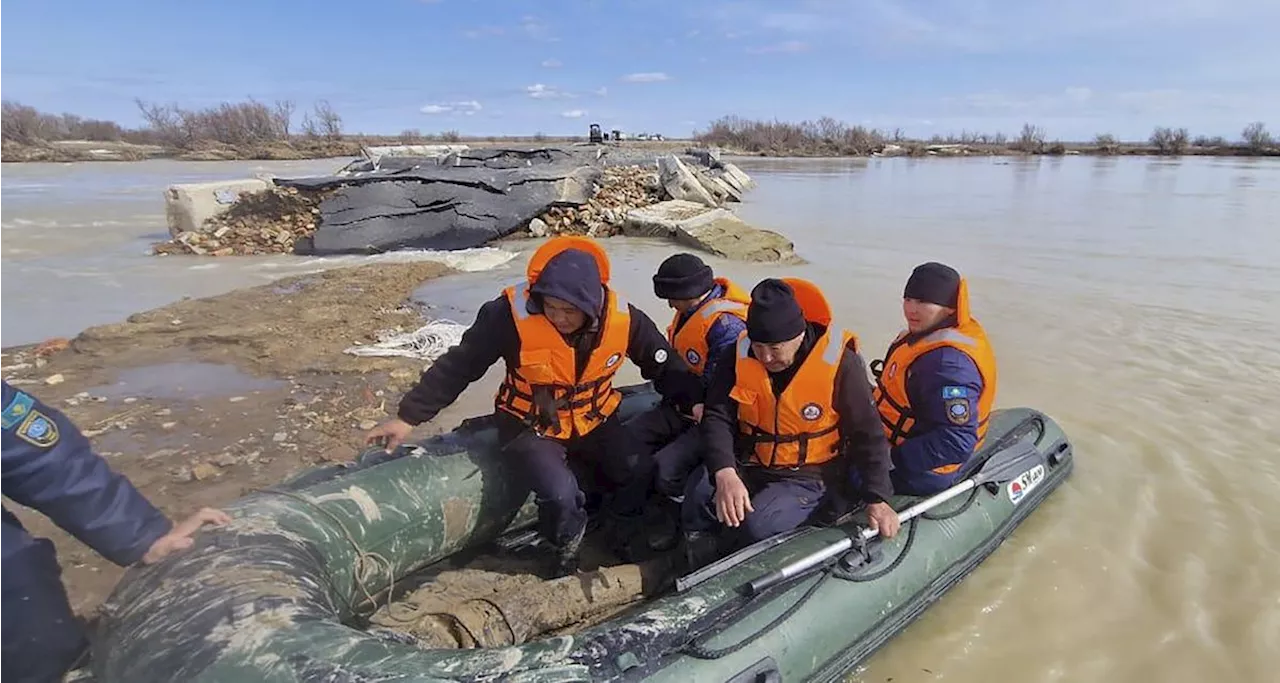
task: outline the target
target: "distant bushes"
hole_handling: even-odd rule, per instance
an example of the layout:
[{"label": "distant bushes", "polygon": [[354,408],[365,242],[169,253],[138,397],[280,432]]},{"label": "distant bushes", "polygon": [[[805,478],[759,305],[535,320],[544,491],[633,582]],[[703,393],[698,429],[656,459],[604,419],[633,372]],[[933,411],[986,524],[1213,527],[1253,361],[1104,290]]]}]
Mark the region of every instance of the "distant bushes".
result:
[{"label": "distant bushes", "polygon": [[[213,142],[236,146],[290,141],[293,116],[297,106],[291,101],[278,101],[270,106],[252,99],[239,103],[226,103],[203,109],[187,109],[174,104],[164,105],[149,103],[139,99],[136,103],[146,123],[146,128],[156,143],[181,149],[191,149],[202,143]],[[314,104],[312,111],[304,114],[301,124],[301,133],[306,137],[315,139],[342,140],[342,119],[325,100]]]},{"label": "distant bushes", "polygon": [[752,153],[820,155],[842,156],[847,155],[866,155],[883,148],[888,137],[880,131],[859,126],[851,126],[829,117],[797,123],[746,120],[735,116],[726,116],[712,122],[708,130],[695,133],[695,139],[701,143]]},{"label": "distant bushes", "polygon": [[[252,99],[246,102],[226,103],[202,109],[183,108],[176,104],[149,103],[139,99],[136,103],[145,122],[141,129],[127,129],[114,122],[84,118],[70,114],[57,115],[41,112],[30,106],[7,100],[3,102],[2,141],[31,145],[66,140],[81,140],[151,144],[186,150],[213,144],[248,146],[270,143],[287,143],[297,138],[292,124],[296,107],[293,101],[277,101],[272,106]],[[300,132],[304,138],[332,141],[343,139],[342,118],[327,101],[319,101],[302,117]]]},{"label": "distant bushes", "polygon": [[1067,143],[1057,140],[1050,142],[1044,128],[1027,122],[1012,139],[1002,133],[989,134],[963,131],[958,135],[936,135],[926,140],[907,138],[899,128],[890,132],[849,124],[827,117],[813,121],[790,122],[754,120],[733,116],[726,116],[713,121],[707,129],[695,133],[694,139],[699,143],[749,154],[811,156],[840,156],[863,155],[884,151],[889,144],[904,148],[895,153],[917,154],[930,153],[949,154],[955,152],[941,147],[964,146],[976,153],[1020,152],[1031,155],[1058,155],[1086,152],[1108,155],[1128,153],[1174,155],[1187,153],[1280,154],[1272,137],[1260,121],[1245,126],[1240,142],[1233,144],[1220,137],[1198,137],[1193,142],[1186,128],[1157,127],[1145,143],[1123,143],[1111,133],[1099,133],[1091,143]]},{"label": "distant bushes", "polygon": [[31,144],[35,144],[41,141],[68,140],[85,140],[111,142],[123,140],[126,131],[119,125],[110,121],[87,119],[71,114],[56,115],[40,112],[33,107],[5,100],[0,113],[0,125],[3,140]]}]

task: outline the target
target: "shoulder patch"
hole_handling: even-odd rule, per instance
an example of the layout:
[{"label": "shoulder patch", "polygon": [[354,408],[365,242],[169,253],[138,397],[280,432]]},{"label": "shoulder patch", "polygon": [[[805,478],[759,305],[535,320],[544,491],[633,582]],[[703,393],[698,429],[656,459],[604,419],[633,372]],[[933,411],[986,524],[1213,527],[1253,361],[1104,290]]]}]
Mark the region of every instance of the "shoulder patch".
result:
[{"label": "shoulder patch", "polygon": [[961,386],[945,386],[942,390],[942,396],[944,399],[961,398],[967,398],[969,394],[968,388]]},{"label": "shoulder patch", "polygon": [[945,401],[945,410],[949,421],[957,425],[966,425],[970,420],[970,411],[968,398],[952,398]]},{"label": "shoulder patch", "polygon": [[660,348],[655,351],[654,356],[654,361],[660,364],[666,362],[668,358],[668,352],[664,349]]},{"label": "shoulder patch", "polygon": [[38,410],[31,410],[27,417],[15,433],[20,438],[40,448],[50,448],[58,442],[60,436],[56,423],[51,419]]},{"label": "shoulder patch", "polygon": [[33,408],[34,404],[34,398],[24,392],[18,391],[8,405],[3,409],[3,429],[7,430],[19,425],[26,419]]}]

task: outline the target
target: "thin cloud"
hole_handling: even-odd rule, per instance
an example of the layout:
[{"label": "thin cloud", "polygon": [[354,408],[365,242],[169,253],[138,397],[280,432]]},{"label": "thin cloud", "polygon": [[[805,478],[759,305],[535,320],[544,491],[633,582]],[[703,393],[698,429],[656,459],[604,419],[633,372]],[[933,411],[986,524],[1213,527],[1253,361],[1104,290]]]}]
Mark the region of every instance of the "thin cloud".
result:
[{"label": "thin cloud", "polygon": [[537,99],[554,99],[575,98],[574,94],[559,89],[553,86],[549,86],[542,83],[536,83],[525,87],[525,91],[529,97]]},{"label": "thin cloud", "polygon": [[455,113],[467,115],[472,115],[483,109],[481,103],[475,100],[460,101],[428,104],[420,108],[421,113],[432,115]]},{"label": "thin cloud", "polygon": [[805,52],[810,50],[810,45],[804,41],[794,40],[790,40],[774,44],[752,48],[745,50],[751,54],[791,54]]},{"label": "thin cloud", "polygon": [[593,94],[599,97],[604,97],[608,95],[608,88],[603,86],[593,91]]},{"label": "thin cloud", "polygon": [[624,76],[621,80],[625,82],[638,83],[642,83],[663,82],[671,79],[665,72],[640,72],[634,73]]},{"label": "thin cloud", "polygon": [[558,68],[563,66],[562,62],[558,60],[554,59],[547,59],[542,62],[541,66],[545,68]]},{"label": "thin cloud", "polygon": [[477,28],[465,30],[462,34],[467,38],[472,39],[476,39],[484,37],[493,37],[505,35],[506,31],[503,27],[497,26],[482,26]]},{"label": "thin cloud", "polygon": [[588,112],[584,111],[586,110],[577,109],[562,112],[561,116],[565,118],[570,118],[572,119],[581,118],[587,115]]}]

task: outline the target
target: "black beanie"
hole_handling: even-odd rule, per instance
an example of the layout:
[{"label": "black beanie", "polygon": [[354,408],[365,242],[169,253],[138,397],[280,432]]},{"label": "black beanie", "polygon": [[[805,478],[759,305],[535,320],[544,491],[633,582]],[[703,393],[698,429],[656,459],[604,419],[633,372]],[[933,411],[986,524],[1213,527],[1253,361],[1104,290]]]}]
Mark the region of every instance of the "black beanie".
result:
[{"label": "black beanie", "polygon": [[951,267],[935,262],[927,262],[914,269],[905,286],[903,296],[951,308],[957,308],[960,279],[960,274]]},{"label": "black beanie", "polygon": [[657,297],[664,299],[698,299],[711,290],[715,283],[712,269],[694,254],[678,253],[664,260],[653,277],[654,292]]},{"label": "black beanie", "polygon": [[770,278],[762,281],[753,288],[747,318],[747,330],[750,341],[758,343],[771,344],[790,340],[804,333],[807,324],[800,306],[796,300],[791,286],[782,280]]}]

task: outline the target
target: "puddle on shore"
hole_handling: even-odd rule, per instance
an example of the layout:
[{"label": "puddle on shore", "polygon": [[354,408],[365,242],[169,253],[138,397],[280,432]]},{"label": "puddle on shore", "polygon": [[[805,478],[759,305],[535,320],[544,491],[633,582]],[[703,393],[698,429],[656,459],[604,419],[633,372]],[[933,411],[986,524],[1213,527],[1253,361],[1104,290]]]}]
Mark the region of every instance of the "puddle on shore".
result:
[{"label": "puddle on shore", "polygon": [[286,387],[290,384],[285,380],[268,379],[251,376],[230,365],[200,362],[174,362],[127,369],[119,372],[115,383],[89,389],[90,394],[112,398],[136,397],[141,398],[194,400],[212,397],[240,395]]}]

